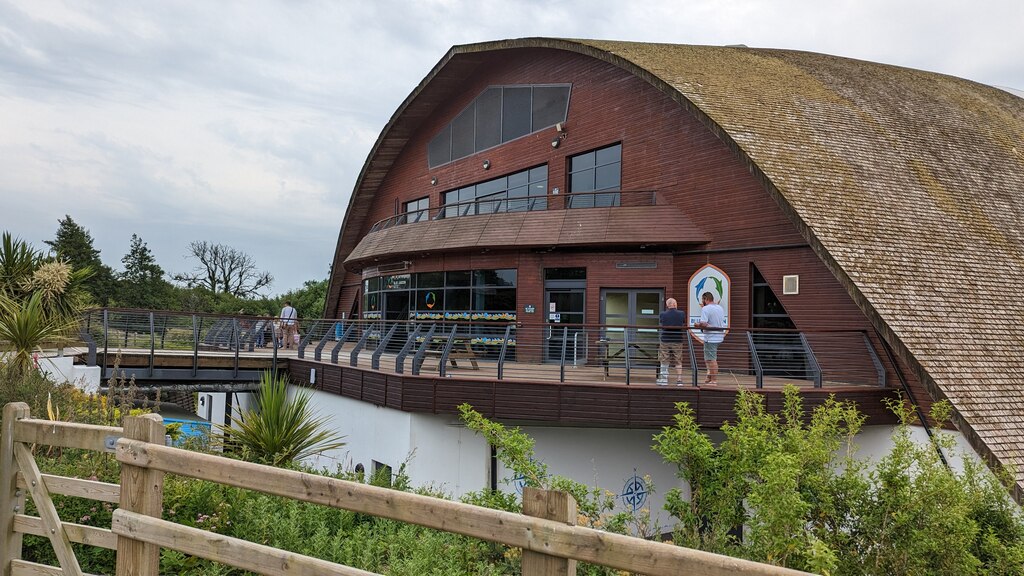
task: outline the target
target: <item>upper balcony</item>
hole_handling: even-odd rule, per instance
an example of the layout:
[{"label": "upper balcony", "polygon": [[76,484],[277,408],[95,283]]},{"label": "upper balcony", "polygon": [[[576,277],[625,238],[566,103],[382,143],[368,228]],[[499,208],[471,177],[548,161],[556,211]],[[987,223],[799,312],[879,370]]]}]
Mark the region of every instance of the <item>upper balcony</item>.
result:
[{"label": "upper balcony", "polygon": [[698,245],[710,240],[679,208],[658,199],[656,191],[605,191],[560,195],[491,199],[484,198],[396,215],[376,222],[344,262],[346,268],[355,271],[373,262],[398,260],[415,254],[488,249],[525,249],[563,247],[592,247],[634,245]]}]

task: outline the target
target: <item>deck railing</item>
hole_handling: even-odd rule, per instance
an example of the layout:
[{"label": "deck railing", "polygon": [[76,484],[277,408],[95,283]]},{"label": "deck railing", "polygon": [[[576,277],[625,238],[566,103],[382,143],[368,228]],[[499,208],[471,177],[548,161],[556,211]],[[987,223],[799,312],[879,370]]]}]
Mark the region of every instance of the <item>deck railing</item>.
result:
[{"label": "deck railing", "polygon": [[[362,570],[162,520],[164,473],[174,474],[456,533],[523,549],[522,572],[523,576],[574,575],[576,560],[654,576],[684,574],[719,576],[727,575],[794,576],[805,573],[657,542],[576,526],[575,504],[567,493],[524,489],[523,515],[263,465],[165,446],[162,420],[155,414],[127,418],[123,429],[119,428],[32,419],[27,404],[15,403],[3,407],[0,461],[0,576],[51,574],[82,575],[72,542],[116,550],[117,576],[157,576],[161,547],[253,572],[276,575],[313,574],[371,575]],[[33,456],[32,445],[45,445],[114,453],[121,464],[120,484],[115,484],[42,474]],[[117,504],[110,529],[85,526],[62,520],[51,498],[53,493]],[[22,538],[26,533],[48,538],[59,562],[57,568],[22,560]],[[26,515],[24,507],[29,496],[39,512],[37,516]]]},{"label": "deck railing", "polygon": [[[137,377],[153,376],[153,360],[158,352],[190,355],[197,370],[200,355],[226,355],[237,374],[240,357],[263,356],[271,359],[275,366],[281,353],[299,358],[414,376],[466,377],[544,382],[604,382],[631,385],[655,384],[660,372],[658,326],[514,322],[514,314],[471,313],[424,315],[421,319],[386,320],[373,313],[362,319],[301,319],[296,340],[286,344],[276,318],[235,315],[211,315],[158,311],[106,309],[91,311],[83,321],[83,338],[91,342],[90,357],[100,356],[99,365],[107,367],[118,350],[142,351],[150,356],[150,370],[137,373]],[[720,384],[734,383],[759,387],[787,382],[816,387],[831,385],[887,386],[886,370],[867,332],[856,330],[806,331],[731,328],[719,348]],[[682,366],[669,369],[668,382],[697,387],[706,373],[699,330],[691,329],[683,340]]]}]

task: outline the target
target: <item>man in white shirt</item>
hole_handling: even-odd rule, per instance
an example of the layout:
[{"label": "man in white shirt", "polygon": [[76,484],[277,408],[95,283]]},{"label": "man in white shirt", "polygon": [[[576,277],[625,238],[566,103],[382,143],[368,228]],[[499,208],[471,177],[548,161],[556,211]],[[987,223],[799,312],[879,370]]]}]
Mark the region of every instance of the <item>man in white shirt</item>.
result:
[{"label": "man in white shirt", "polygon": [[725,332],[724,309],[718,304],[714,302],[714,295],[710,292],[704,292],[702,296],[702,308],[700,321],[695,323],[695,327],[703,329],[704,341],[704,357],[707,368],[707,376],[704,383],[708,385],[717,385],[718,369],[717,353],[719,345],[724,339]]},{"label": "man in white shirt", "polygon": [[292,306],[290,301],[286,301],[284,306],[281,311],[280,316],[280,321],[283,332],[284,348],[291,348],[294,342],[298,327],[297,318],[297,311]]}]

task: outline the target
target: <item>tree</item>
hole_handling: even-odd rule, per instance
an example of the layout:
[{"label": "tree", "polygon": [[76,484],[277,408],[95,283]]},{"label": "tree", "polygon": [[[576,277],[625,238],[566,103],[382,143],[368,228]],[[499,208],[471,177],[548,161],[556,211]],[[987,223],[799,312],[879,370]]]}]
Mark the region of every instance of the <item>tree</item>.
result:
[{"label": "tree", "polygon": [[279,297],[279,301],[291,301],[301,317],[312,318],[319,318],[324,316],[327,290],[327,279],[317,281],[315,280],[308,280],[304,282],[302,288],[285,293]]},{"label": "tree", "polygon": [[172,286],[164,278],[164,270],[156,262],[152,252],[137,234],[132,234],[129,252],[121,259],[125,269],[118,276],[120,283],[120,289],[118,295],[118,304],[128,307],[145,308],[151,309],[168,307],[170,294]]},{"label": "tree", "polygon": [[189,288],[202,287],[214,293],[221,293],[241,297],[253,296],[261,289],[270,285],[273,281],[273,276],[265,271],[259,271],[251,256],[234,248],[221,244],[215,244],[205,241],[195,241],[189,244],[189,256],[197,260],[198,264],[191,273],[182,273],[174,275],[174,280],[183,283]]},{"label": "tree", "polygon": [[114,273],[112,269],[104,264],[100,258],[100,251],[93,246],[93,238],[89,232],[74,221],[70,216],[66,215],[59,223],[54,240],[45,241],[55,255],[69,264],[75,270],[86,270],[92,273],[83,283],[83,288],[98,305],[108,306],[115,291]]}]

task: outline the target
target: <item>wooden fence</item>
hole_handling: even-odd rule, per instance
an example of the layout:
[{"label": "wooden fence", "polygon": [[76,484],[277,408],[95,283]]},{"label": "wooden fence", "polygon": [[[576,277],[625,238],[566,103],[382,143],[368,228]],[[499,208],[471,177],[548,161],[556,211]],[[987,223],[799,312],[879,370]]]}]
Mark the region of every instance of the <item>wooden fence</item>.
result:
[{"label": "wooden fence", "polygon": [[[522,515],[316,475],[264,466],[165,446],[162,420],[157,414],[127,418],[124,429],[32,419],[26,404],[15,403],[4,406],[0,450],[0,576],[82,575],[71,542],[116,550],[116,576],[157,576],[161,547],[258,573],[272,575],[365,575],[369,572],[161,520],[165,472],[410,523],[521,548],[523,576],[575,575],[575,563],[581,561],[648,575],[724,576],[729,575],[786,576],[806,573],[573,525],[576,517],[575,503],[568,494],[526,488]],[[114,452],[121,465],[120,485],[41,474],[30,446],[44,445]],[[49,495],[60,494],[117,504],[110,530],[61,521]],[[24,533],[49,538],[60,567],[45,566],[20,559]],[[39,516],[25,515],[26,496],[33,498]]]}]

